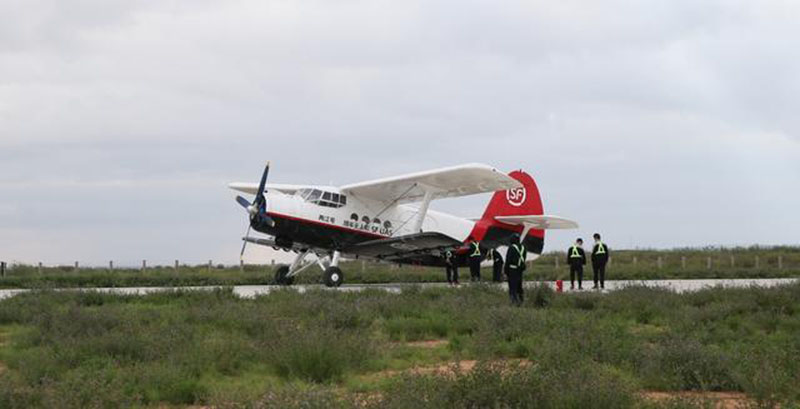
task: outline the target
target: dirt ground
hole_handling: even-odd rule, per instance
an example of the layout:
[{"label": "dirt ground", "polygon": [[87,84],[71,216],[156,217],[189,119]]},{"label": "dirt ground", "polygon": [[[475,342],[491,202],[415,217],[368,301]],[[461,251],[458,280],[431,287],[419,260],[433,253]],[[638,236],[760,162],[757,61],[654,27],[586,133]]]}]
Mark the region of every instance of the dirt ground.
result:
[{"label": "dirt ground", "polygon": [[448,345],[450,343],[446,340],[429,340],[427,341],[421,341],[402,343],[405,345],[411,347],[429,349],[434,349],[439,347]]},{"label": "dirt ground", "polygon": [[[461,360],[463,361],[444,363],[440,365],[417,367],[404,370],[388,370],[377,373],[375,376],[381,378],[385,378],[409,374],[414,375],[442,375],[447,376],[452,375],[458,372],[471,372],[477,365],[479,361],[473,360]],[[516,365],[524,367],[532,365],[532,362],[528,360],[515,359],[513,360],[499,360],[495,362],[510,365]]]},{"label": "dirt ground", "polygon": [[738,392],[646,392],[642,395],[647,399],[655,402],[666,401],[674,399],[683,399],[696,400],[706,402],[713,402],[713,407],[717,409],[743,409],[752,407],[753,403],[745,394]]}]

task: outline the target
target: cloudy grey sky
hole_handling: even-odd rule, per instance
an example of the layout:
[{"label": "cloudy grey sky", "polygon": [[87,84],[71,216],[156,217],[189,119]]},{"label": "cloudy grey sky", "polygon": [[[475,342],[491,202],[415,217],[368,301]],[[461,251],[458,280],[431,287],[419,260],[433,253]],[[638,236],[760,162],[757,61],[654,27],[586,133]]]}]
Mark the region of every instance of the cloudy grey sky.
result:
[{"label": "cloudy grey sky", "polygon": [[[603,231],[612,247],[660,247],[800,243],[800,114],[800,2],[776,0],[566,1],[196,0],[0,0],[0,260],[25,262],[102,264],[110,259],[133,265],[143,258],[162,264],[172,260],[236,262],[246,220],[226,182],[256,180],[265,160],[273,160],[272,182],[341,184],[465,162],[483,162],[505,170],[524,168],[535,176],[543,193],[546,212],[578,219],[582,231],[550,233],[546,250],[564,247],[575,235]],[[433,207],[468,217],[481,214],[487,196],[438,202]],[[251,260],[271,255],[252,251]]]}]

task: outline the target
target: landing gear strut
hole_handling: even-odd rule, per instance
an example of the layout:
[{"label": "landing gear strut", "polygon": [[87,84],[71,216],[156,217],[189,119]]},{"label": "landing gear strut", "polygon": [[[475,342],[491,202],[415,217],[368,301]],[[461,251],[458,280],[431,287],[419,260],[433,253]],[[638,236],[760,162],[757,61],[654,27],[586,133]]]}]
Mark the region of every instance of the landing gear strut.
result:
[{"label": "landing gear strut", "polygon": [[341,286],[344,280],[344,275],[342,271],[338,266],[340,257],[340,253],[336,250],[332,255],[319,260],[320,267],[323,269],[324,282],[327,287],[337,287]]},{"label": "landing gear strut", "polygon": [[291,266],[281,266],[275,271],[274,282],[277,285],[289,286],[293,284],[297,275],[314,264],[313,262],[307,261],[305,259],[310,252],[308,249],[303,251],[299,252]]},{"label": "landing gear strut", "polygon": [[295,276],[289,276],[290,267],[284,265],[279,267],[276,271],[274,279],[275,284],[280,285],[287,286],[291,286],[294,282]]},{"label": "landing gear strut", "polygon": [[[306,250],[299,253],[291,266],[281,266],[276,270],[274,278],[274,284],[279,285],[289,286],[294,283],[296,275],[310,267],[316,263],[313,261],[306,261],[306,257],[312,252],[310,250]],[[338,266],[340,257],[340,253],[336,251],[331,255],[318,258],[316,262],[323,271],[324,284],[328,287],[337,287],[341,286],[344,280],[344,275],[342,271]]]}]

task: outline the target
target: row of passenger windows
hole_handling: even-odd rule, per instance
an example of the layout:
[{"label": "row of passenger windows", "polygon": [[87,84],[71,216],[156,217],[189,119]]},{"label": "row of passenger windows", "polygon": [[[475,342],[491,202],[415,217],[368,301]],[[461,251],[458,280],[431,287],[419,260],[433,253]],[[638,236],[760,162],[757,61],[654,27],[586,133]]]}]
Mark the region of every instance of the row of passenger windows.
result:
[{"label": "row of passenger windows", "polygon": [[[325,207],[339,208],[345,206],[347,203],[347,199],[346,195],[324,191],[317,189],[301,189],[296,194],[306,201],[315,204]],[[392,229],[392,223],[387,220],[382,223],[379,218],[372,219],[368,216],[364,216],[360,219],[356,213],[353,213],[350,217],[352,221],[357,222],[360,220],[362,223],[382,226],[386,229]]]},{"label": "row of passenger windows", "polygon": [[317,189],[302,189],[296,194],[306,201],[315,204],[325,207],[339,208],[345,206],[347,203],[347,197],[341,194],[324,191]]},{"label": "row of passenger windows", "polygon": [[[378,218],[370,219],[370,216],[363,216],[360,220],[363,223],[368,224],[372,224],[380,226],[382,221]],[[387,220],[383,222],[383,227],[387,229],[392,229],[392,223]],[[356,213],[353,213],[350,218],[352,221],[357,222],[359,221],[359,217]]]}]

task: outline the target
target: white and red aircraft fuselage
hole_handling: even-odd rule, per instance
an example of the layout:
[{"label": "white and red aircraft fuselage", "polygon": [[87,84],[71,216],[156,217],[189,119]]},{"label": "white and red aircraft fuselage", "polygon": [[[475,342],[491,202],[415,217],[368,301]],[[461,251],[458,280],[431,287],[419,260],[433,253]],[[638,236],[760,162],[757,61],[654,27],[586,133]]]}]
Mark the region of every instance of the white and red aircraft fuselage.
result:
[{"label": "white and red aircraft fuselage", "polygon": [[[340,286],[344,276],[338,265],[341,257],[373,259],[395,263],[429,266],[444,266],[443,252],[454,249],[459,265],[467,264],[465,244],[470,237],[479,242],[484,254],[490,249],[508,245],[516,232],[531,256],[536,257],[542,253],[546,229],[577,228],[577,223],[555,216],[545,216],[539,190],[533,178],[522,170],[505,174],[487,165],[469,164],[337,187],[323,186],[266,184],[269,167],[268,163],[260,184],[232,183],[229,188],[256,195],[253,204],[239,196],[236,200],[249,211],[251,228],[266,234],[267,238],[252,238],[247,234],[243,241],[299,253],[293,264],[278,269],[275,279],[278,284],[291,284],[295,276],[313,264],[318,264],[324,269],[326,286]],[[435,199],[465,196],[495,192],[482,217],[475,221],[428,209],[430,204]],[[312,252],[320,258],[316,262],[305,260]]]}]

